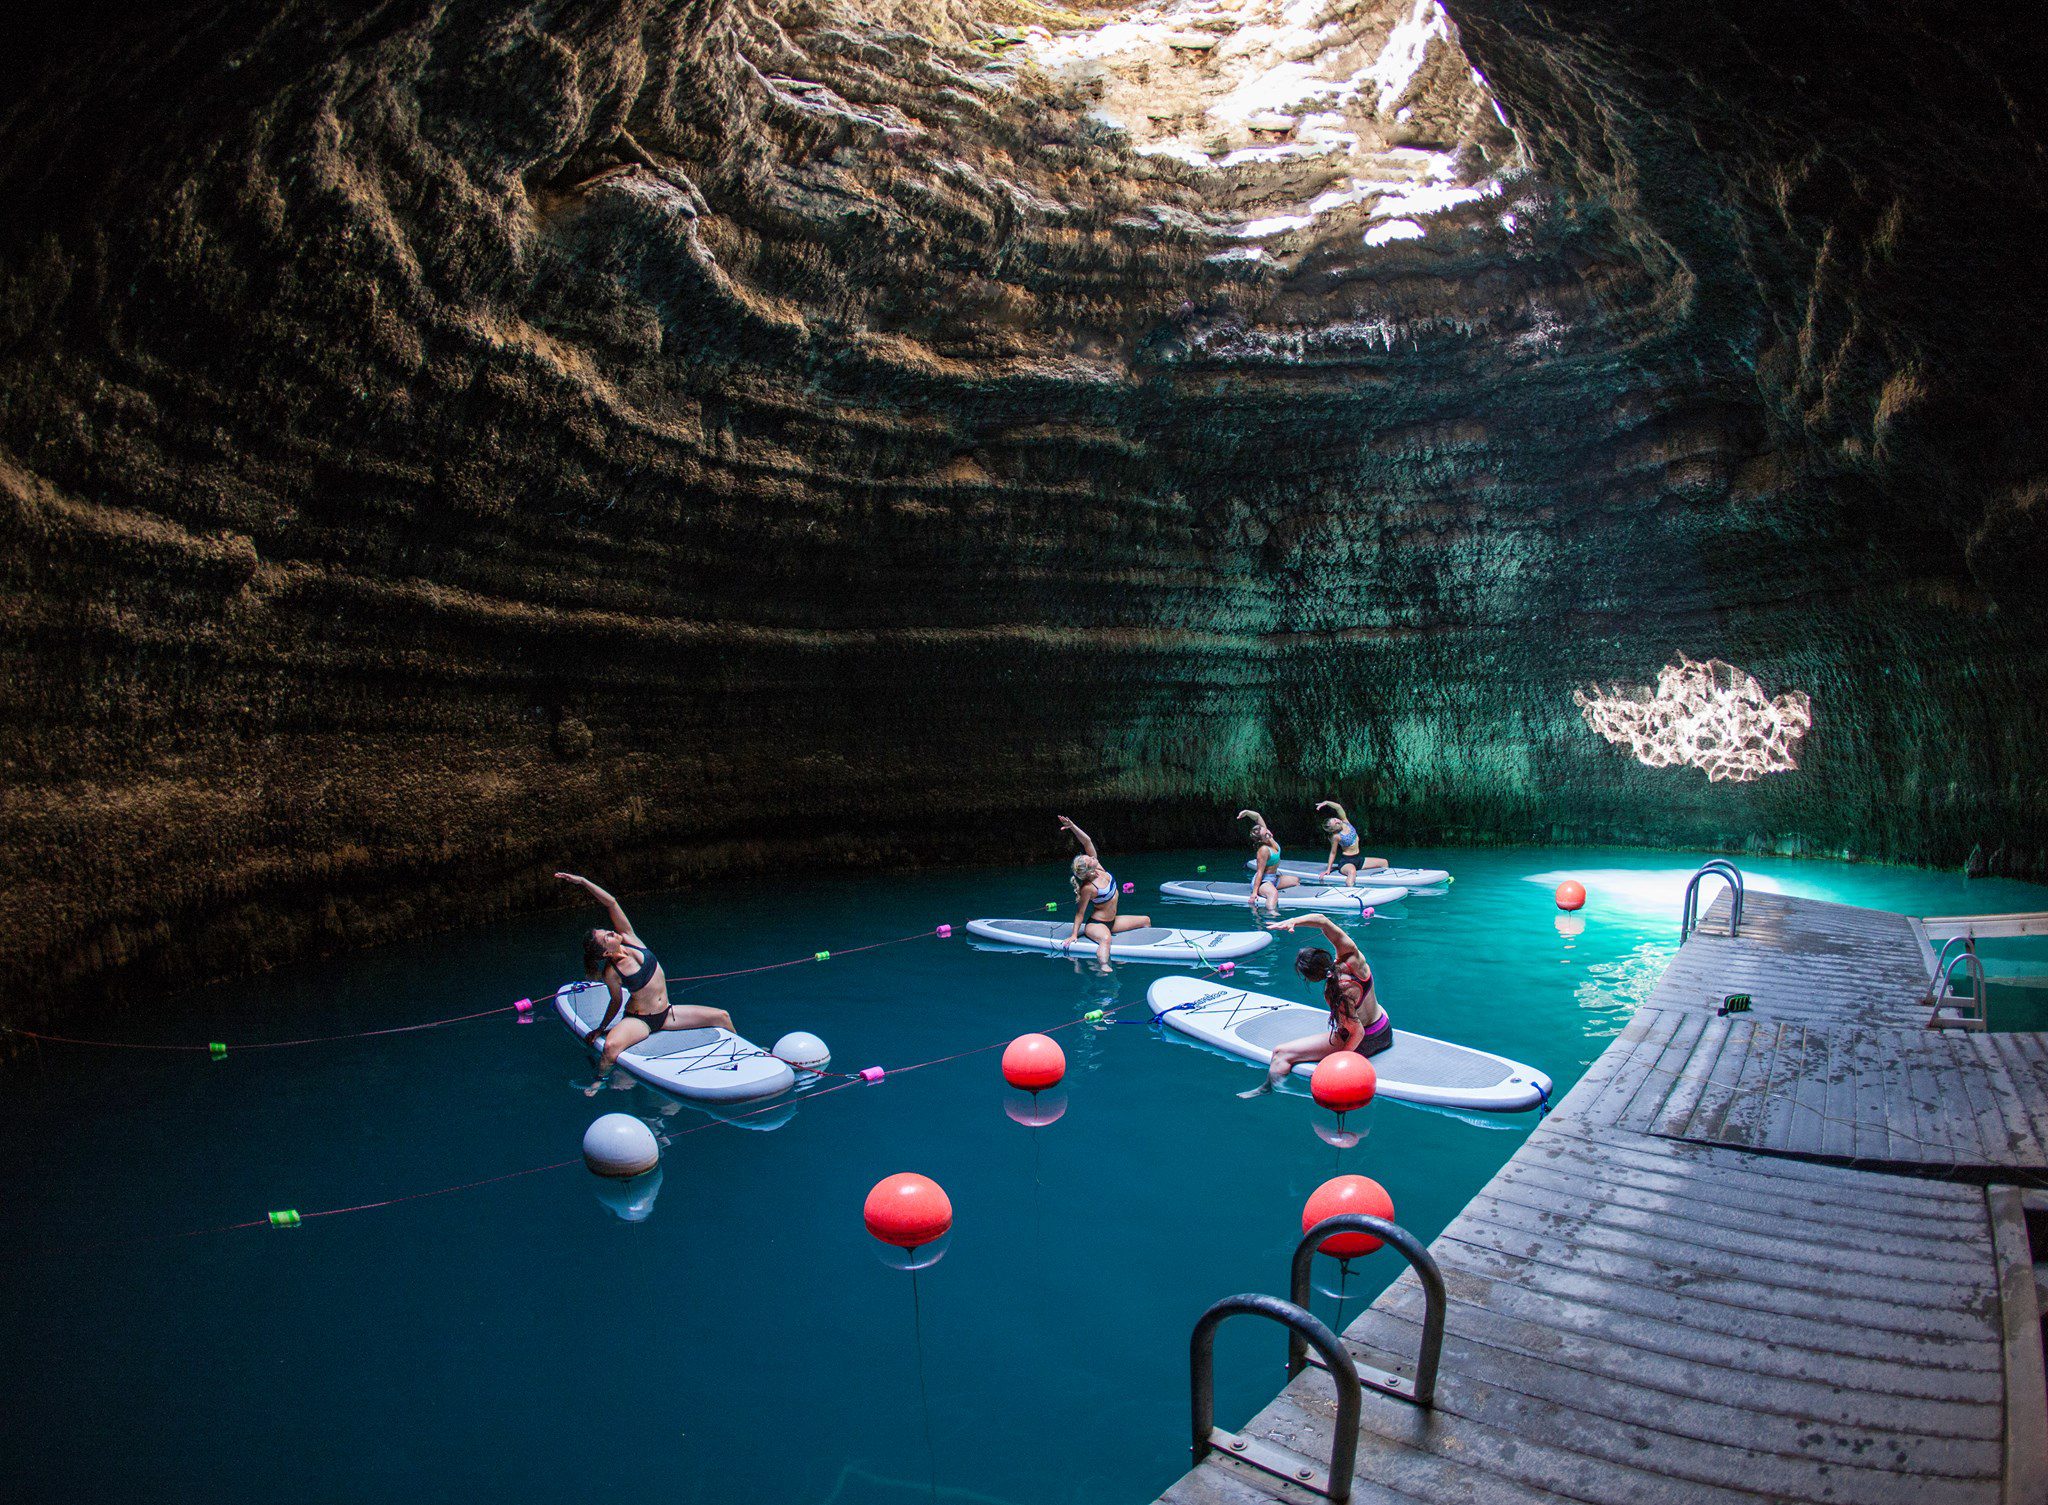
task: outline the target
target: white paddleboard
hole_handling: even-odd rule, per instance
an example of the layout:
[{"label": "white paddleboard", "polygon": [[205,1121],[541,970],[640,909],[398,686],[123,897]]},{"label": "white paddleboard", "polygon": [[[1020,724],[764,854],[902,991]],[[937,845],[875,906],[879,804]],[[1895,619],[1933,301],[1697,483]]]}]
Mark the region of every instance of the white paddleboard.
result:
[{"label": "white paddleboard", "polygon": [[[1377,1074],[1379,1095],[1436,1107],[1517,1112],[1541,1105],[1552,1088],[1547,1074],[1493,1054],[1395,1028],[1393,1045],[1370,1059]],[[1327,1033],[1328,1010],[1196,978],[1168,977],[1151,984],[1146,998],[1150,1009],[1163,1023],[1210,1046],[1261,1064],[1269,1063],[1274,1048],[1289,1041]],[[1302,1063],[1292,1073],[1301,1078],[1311,1077],[1314,1063]]]},{"label": "white paddleboard", "polygon": [[[1401,886],[1414,889],[1442,886],[1449,882],[1450,876],[1448,870],[1390,866],[1382,869],[1360,870],[1357,875],[1361,886],[1368,884]],[[1316,878],[1325,871],[1321,862],[1283,860],[1278,865],[1280,872],[1308,881]],[[1326,881],[1342,882],[1341,862]],[[1256,859],[1248,859],[1245,865],[1249,871]]]},{"label": "white paddleboard", "polygon": [[[1197,965],[1251,955],[1272,944],[1272,935],[1265,931],[1186,930],[1146,927],[1117,934],[1110,945],[1113,958]],[[989,941],[1087,957],[1095,954],[1096,943],[1086,937],[1071,942],[1072,921],[989,918],[969,920],[966,927],[971,934]]]},{"label": "white paddleboard", "polygon": [[[1407,897],[1410,890],[1402,886],[1356,886],[1304,883],[1278,890],[1277,906],[1284,909],[1326,909],[1354,912],[1364,907],[1376,907],[1395,903]],[[1201,902],[1247,904],[1250,893],[1250,882],[1177,881],[1161,884],[1161,892],[1169,896]]]},{"label": "white paddleboard", "polygon": [[[794,1085],[795,1075],[787,1064],[727,1029],[711,1028],[661,1031],[621,1053],[617,1064],[638,1080],[679,1097],[710,1102],[731,1102],[768,1097],[787,1091]],[[601,981],[567,984],[554,995],[558,1017],[579,1039],[602,1022],[608,1004],[608,990]]]}]

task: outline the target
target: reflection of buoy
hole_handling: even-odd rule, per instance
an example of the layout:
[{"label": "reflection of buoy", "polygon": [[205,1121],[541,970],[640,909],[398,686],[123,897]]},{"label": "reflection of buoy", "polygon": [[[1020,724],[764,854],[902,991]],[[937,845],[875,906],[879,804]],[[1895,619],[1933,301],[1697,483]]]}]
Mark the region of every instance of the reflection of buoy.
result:
[{"label": "reflection of buoy", "polygon": [[1568,879],[1557,885],[1554,896],[1557,907],[1565,911],[1576,911],[1582,907],[1586,900],[1586,890],[1578,880]]},{"label": "reflection of buoy", "polygon": [[1355,1131],[1341,1126],[1341,1121],[1333,1123],[1318,1120],[1313,1124],[1314,1131],[1322,1141],[1339,1150],[1354,1148],[1363,1141],[1366,1131]]},{"label": "reflection of buoy", "polygon": [[830,1051],[818,1036],[804,1031],[792,1031],[780,1038],[773,1048],[772,1055],[796,1069],[816,1072],[823,1069],[830,1062]]},{"label": "reflection of buoy", "polygon": [[878,1182],[869,1193],[863,1208],[865,1227],[876,1239],[899,1248],[913,1249],[936,1240],[951,1230],[953,1213],[949,1198],[937,1182],[917,1173],[898,1173]]},{"label": "reflection of buoy", "polygon": [[1311,1095],[1317,1104],[1338,1113],[1345,1113],[1364,1106],[1371,1101],[1376,1091],[1376,1071],[1368,1059],[1352,1051],[1346,1050],[1328,1055],[1315,1066],[1311,1079]]},{"label": "reflection of buoy", "polygon": [[1562,913],[1555,917],[1555,927],[1560,936],[1569,939],[1578,937],[1584,933],[1586,923],[1583,917],[1575,914]]},{"label": "reflection of buoy", "polygon": [[1044,1034],[1028,1033],[1015,1038],[1005,1050],[1000,1064],[1004,1079],[1013,1087],[1032,1092],[1037,1092],[1056,1085],[1064,1076],[1066,1065],[1064,1053],[1058,1043]]},{"label": "reflection of buoy", "polygon": [[1008,1117],[1024,1127],[1039,1128],[1046,1127],[1058,1121],[1068,1109],[1067,1094],[1017,1091],[1006,1095],[1004,1110]]},{"label": "reflection of buoy", "polygon": [[[1301,1226],[1304,1233],[1325,1218],[1345,1213],[1361,1213],[1393,1220],[1394,1208],[1390,1196],[1380,1184],[1370,1178],[1357,1175],[1342,1175],[1327,1180],[1313,1191],[1304,1205]],[[1379,1249],[1383,1241],[1371,1235],[1362,1233],[1339,1233],[1325,1239],[1319,1246],[1320,1252],[1345,1260]]]},{"label": "reflection of buoy", "polygon": [[662,1183],[662,1167],[658,1166],[642,1175],[628,1178],[607,1178],[597,1183],[594,1188],[598,1200],[609,1212],[628,1223],[643,1222],[650,1216]]},{"label": "reflection of buoy", "polygon": [[592,1122],[583,1136],[582,1147],[586,1166],[597,1175],[618,1178],[628,1178],[648,1171],[659,1163],[659,1146],[651,1129],[639,1119],[625,1113],[606,1113]]}]

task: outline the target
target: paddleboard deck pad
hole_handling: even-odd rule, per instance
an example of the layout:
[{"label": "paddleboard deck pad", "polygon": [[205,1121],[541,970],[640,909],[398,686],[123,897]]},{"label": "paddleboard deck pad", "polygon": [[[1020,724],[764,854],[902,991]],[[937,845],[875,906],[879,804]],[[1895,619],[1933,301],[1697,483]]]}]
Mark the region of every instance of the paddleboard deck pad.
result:
[{"label": "paddleboard deck pad", "polygon": [[[1112,958],[1198,965],[1251,955],[1272,945],[1273,936],[1265,931],[1182,930],[1146,926],[1116,935],[1111,942]],[[968,932],[987,941],[1083,956],[1093,956],[1097,944],[1085,936],[1071,942],[1072,921],[990,918],[969,920]]]},{"label": "paddleboard deck pad", "polygon": [[[789,1090],[796,1082],[792,1067],[727,1029],[706,1028],[660,1031],[619,1055],[618,1065],[636,1079],[681,1098],[725,1103],[770,1097]],[[555,996],[556,1015],[579,1039],[602,1022],[608,1003],[608,989],[600,982],[566,984]]]},{"label": "paddleboard deck pad", "polygon": [[[1401,886],[1412,890],[1446,885],[1450,878],[1449,870],[1390,866],[1382,869],[1360,870],[1358,876],[1361,886]],[[1283,860],[1278,865],[1280,872],[1307,881],[1317,879],[1325,872],[1322,862]],[[1331,870],[1331,878],[1342,883],[1341,862],[1339,868]],[[1253,858],[1245,863],[1248,870],[1253,866]]]},{"label": "paddleboard deck pad", "polygon": [[[1393,1045],[1370,1059],[1377,1074],[1379,1095],[1435,1107],[1505,1112],[1536,1108],[1547,1098],[1552,1086],[1547,1074],[1493,1054],[1395,1028]],[[1150,985],[1147,1004],[1161,1022],[1209,1046],[1265,1065],[1279,1044],[1327,1032],[1327,1010],[1200,979],[1169,976]],[[1301,1063],[1292,1074],[1305,1079],[1312,1075],[1314,1063]]]},{"label": "paddleboard deck pad", "polygon": [[[1327,886],[1304,882],[1298,885],[1279,889],[1277,903],[1279,908],[1308,910],[1323,909],[1355,912],[1363,907],[1389,905],[1406,898],[1410,890],[1402,886]],[[1184,881],[1175,880],[1161,885],[1162,894],[1200,902],[1246,904],[1250,896],[1250,882]]]}]

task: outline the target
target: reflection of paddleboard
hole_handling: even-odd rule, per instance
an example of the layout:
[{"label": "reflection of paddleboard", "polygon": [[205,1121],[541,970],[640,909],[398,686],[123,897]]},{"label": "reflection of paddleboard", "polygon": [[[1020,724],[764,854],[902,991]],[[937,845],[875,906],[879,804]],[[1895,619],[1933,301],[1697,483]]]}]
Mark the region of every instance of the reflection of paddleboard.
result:
[{"label": "reflection of paddleboard", "polygon": [[[1532,1068],[1483,1051],[1396,1029],[1394,1045],[1370,1058],[1377,1074],[1379,1095],[1437,1107],[1514,1111],[1540,1106],[1551,1090],[1550,1078]],[[1196,978],[1167,977],[1150,985],[1146,1002],[1160,1021],[1211,1046],[1262,1064],[1270,1062],[1274,1047],[1328,1031],[1328,1011]],[[1301,1063],[1293,1075],[1311,1077],[1314,1063]]]},{"label": "reflection of paddleboard", "polygon": [[[1450,875],[1447,870],[1391,866],[1381,869],[1360,870],[1357,875],[1360,884],[1405,886],[1410,889],[1440,886],[1448,883]],[[1309,881],[1317,878],[1325,872],[1322,862],[1283,860],[1278,865],[1280,872]],[[1338,867],[1332,870],[1330,878],[1342,883],[1341,858]],[[1245,866],[1249,870],[1257,859],[1247,859]]]},{"label": "reflection of paddleboard", "polygon": [[[1272,935],[1265,931],[1184,930],[1146,927],[1117,934],[1111,942],[1111,954],[1114,958],[1200,965],[1208,961],[1244,957],[1272,945]],[[1072,922],[992,918],[969,920],[967,930],[977,937],[1006,944],[1087,957],[1095,955],[1096,943],[1085,936],[1071,942]]]},{"label": "reflection of paddleboard", "polygon": [[[1328,909],[1354,912],[1363,907],[1393,904],[1407,897],[1409,889],[1398,886],[1373,886],[1317,885],[1305,883],[1278,890],[1277,907],[1293,909]],[[1205,902],[1247,904],[1250,894],[1249,882],[1172,881],[1161,885],[1162,893],[1174,897]]]},{"label": "reflection of paddleboard", "polygon": [[[790,1089],[795,1079],[790,1066],[726,1029],[708,1028],[661,1031],[622,1053],[617,1063],[633,1077],[679,1097],[704,1101],[729,1102],[772,1096]],[[608,990],[602,982],[567,984],[554,996],[558,1018],[579,1038],[602,1022],[608,1003]]]}]

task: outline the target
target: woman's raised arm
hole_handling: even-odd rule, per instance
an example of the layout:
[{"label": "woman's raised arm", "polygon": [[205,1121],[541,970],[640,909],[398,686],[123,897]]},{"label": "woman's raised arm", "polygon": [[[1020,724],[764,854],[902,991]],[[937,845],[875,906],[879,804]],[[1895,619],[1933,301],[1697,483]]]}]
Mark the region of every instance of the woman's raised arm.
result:
[{"label": "woman's raised arm", "polygon": [[613,896],[591,881],[578,875],[558,871],[554,876],[558,879],[581,887],[606,910],[613,928],[637,942],[637,935],[619,903]]},{"label": "woman's raised arm", "polygon": [[1076,824],[1064,815],[1059,818],[1059,824],[1073,835],[1086,855],[1091,859],[1099,863],[1100,859],[1092,839]]}]

